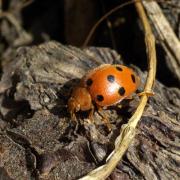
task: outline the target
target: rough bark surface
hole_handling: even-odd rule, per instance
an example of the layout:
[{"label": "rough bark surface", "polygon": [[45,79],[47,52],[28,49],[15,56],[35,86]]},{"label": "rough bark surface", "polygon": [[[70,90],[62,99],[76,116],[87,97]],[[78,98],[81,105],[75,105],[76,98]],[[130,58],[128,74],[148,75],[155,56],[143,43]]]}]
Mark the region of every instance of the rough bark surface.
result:
[{"label": "rough bark surface", "polygon": [[[72,88],[77,84],[79,79],[90,69],[104,63],[123,63],[118,54],[114,51],[107,48],[94,48],[80,49],[70,46],[64,46],[55,42],[49,42],[38,46],[28,47],[23,47],[18,50],[16,55],[9,64],[4,64],[2,77],[0,83],[0,179],[65,179],[69,180],[73,179],[77,179],[101,164],[105,163],[105,159],[113,148],[113,143],[119,132],[121,125],[125,123],[134,111],[139,100],[136,96],[134,100],[123,102],[124,106],[120,108],[116,106],[103,111],[109,118],[112,124],[112,132],[108,132],[106,126],[102,123],[100,115],[95,112],[94,117],[96,123],[92,124],[87,118],[87,113],[78,113],[79,124],[74,124],[71,120],[67,108],[67,101]],[[179,171],[180,165],[179,144],[180,130],[179,124],[180,116],[180,90],[176,88],[168,88],[156,81],[154,89],[155,96],[150,98],[149,102],[138,127],[136,137],[122,160],[109,178],[114,180],[119,179],[145,179],[149,180],[160,179],[166,180],[173,179],[180,179]],[[141,90],[146,77],[146,73],[134,67],[139,74],[142,80],[142,85]]]}]

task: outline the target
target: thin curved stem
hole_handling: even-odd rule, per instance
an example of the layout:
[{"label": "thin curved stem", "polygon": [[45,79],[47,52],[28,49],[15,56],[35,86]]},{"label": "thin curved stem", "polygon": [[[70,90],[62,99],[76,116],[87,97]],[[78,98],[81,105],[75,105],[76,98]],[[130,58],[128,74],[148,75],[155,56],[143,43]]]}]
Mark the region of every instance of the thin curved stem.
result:
[{"label": "thin curved stem", "polygon": [[[111,173],[117,165],[128,148],[133,139],[135,135],[135,131],[138,123],[139,122],[142,115],[145,107],[147,103],[148,97],[147,93],[144,93],[141,98],[140,102],[135,112],[131,118],[130,118],[128,123],[122,126],[120,134],[117,138],[115,142],[115,148],[113,152],[111,153],[107,159],[107,164],[103,165],[92,171],[88,174],[79,180],[101,180],[107,178]],[[148,73],[145,86],[144,91],[150,92],[152,89],[155,80],[156,68],[156,58],[155,39],[153,35],[153,34],[143,7],[142,2],[138,1],[135,1],[135,5],[138,13],[143,25],[145,33],[145,38],[146,48],[148,60]]]}]

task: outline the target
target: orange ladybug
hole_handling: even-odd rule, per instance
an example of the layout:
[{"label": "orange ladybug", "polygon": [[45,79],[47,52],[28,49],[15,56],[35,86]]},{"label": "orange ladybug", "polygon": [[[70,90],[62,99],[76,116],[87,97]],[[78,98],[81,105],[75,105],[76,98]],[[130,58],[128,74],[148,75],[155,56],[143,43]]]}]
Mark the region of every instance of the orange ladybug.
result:
[{"label": "orange ladybug", "polygon": [[71,96],[68,101],[68,108],[72,118],[76,119],[75,113],[79,111],[84,111],[91,110],[90,112],[90,116],[92,116],[94,109],[94,105],[99,108],[104,107],[106,107],[114,105],[118,103],[124,99],[130,97],[137,89],[140,83],[140,79],[137,75],[132,69],[122,65],[118,65],[104,64],[96,68],[89,71],[81,80],[79,86],[73,89]]}]

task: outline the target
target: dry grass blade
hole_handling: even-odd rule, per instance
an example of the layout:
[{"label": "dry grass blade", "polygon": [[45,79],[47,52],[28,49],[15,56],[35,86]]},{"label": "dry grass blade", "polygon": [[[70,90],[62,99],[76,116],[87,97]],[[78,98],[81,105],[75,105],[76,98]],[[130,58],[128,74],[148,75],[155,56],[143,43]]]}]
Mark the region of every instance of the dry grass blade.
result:
[{"label": "dry grass blade", "polygon": [[97,28],[101,23],[102,22],[108,17],[115,12],[120,9],[126,6],[134,3],[136,1],[132,0],[130,1],[128,1],[118,6],[111,10],[99,19],[92,28],[88,34],[88,35],[83,44],[83,47],[87,46],[89,42],[92,37],[92,36]]},{"label": "dry grass blade", "polygon": [[[137,124],[139,121],[141,117],[147,102],[148,98],[147,94],[143,94],[141,98],[139,106],[138,106],[136,111],[127,124],[123,125],[121,129],[121,133],[120,134],[116,140],[115,144],[115,148],[108,158],[106,164],[95,169],[85,176],[80,179],[83,180],[99,180],[107,178],[111,173],[121,159],[124,154],[132,141],[135,135],[135,131]],[[144,28],[145,34],[146,49],[147,51],[149,68],[148,66],[148,74],[145,86],[144,91],[147,92],[151,91],[155,78],[156,70],[156,58],[155,41],[154,37],[143,7],[141,2],[137,1],[139,2],[135,2],[135,5]]]}]

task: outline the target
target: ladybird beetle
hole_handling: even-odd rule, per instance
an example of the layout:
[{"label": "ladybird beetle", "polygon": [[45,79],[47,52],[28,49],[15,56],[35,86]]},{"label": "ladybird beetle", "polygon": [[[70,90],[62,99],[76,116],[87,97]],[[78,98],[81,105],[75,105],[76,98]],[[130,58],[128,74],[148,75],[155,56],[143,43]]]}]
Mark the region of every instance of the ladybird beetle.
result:
[{"label": "ladybird beetle", "polygon": [[76,119],[75,113],[79,111],[84,111],[91,110],[90,112],[90,116],[92,116],[94,109],[94,105],[99,108],[111,106],[116,104],[123,100],[123,99],[128,98],[136,91],[140,83],[140,79],[137,75],[132,69],[122,65],[118,65],[104,64],[96,68],[91,70],[81,79],[80,83],[77,87],[73,89],[71,96],[68,101],[68,108],[72,118]]}]

